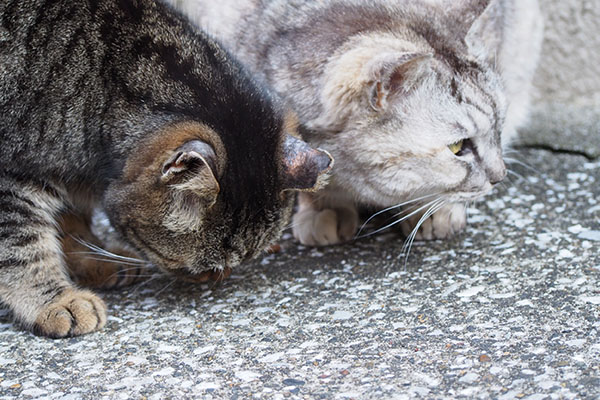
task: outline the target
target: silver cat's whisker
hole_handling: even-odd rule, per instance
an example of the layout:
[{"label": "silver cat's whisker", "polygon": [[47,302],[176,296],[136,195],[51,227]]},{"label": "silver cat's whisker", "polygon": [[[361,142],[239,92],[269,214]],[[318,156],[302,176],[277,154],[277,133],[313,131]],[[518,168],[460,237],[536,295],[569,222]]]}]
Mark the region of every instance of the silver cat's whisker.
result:
[{"label": "silver cat's whisker", "polygon": [[427,219],[431,215],[436,211],[432,211],[438,209],[436,208],[444,205],[446,201],[444,199],[440,199],[432,205],[428,209],[422,216],[417,223],[407,238],[402,249],[403,254],[407,250],[407,245],[412,244],[412,242],[416,236],[420,227]]},{"label": "silver cat's whisker", "polygon": [[518,154],[521,152],[517,150],[512,148],[508,148],[508,149],[503,150],[503,154],[505,155],[512,154]]},{"label": "silver cat's whisker", "polygon": [[426,220],[431,217],[431,216],[445,205],[445,201],[443,200],[430,207],[426,213],[422,216],[406,240],[401,252],[405,254],[405,267],[413,244],[419,229]]},{"label": "silver cat's whisker", "polygon": [[446,205],[446,200],[440,200],[439,202],[431,206],[426,213],[422,216],[409,236],[406,240],[404,245],[402,251],[405,255],[404,267],[407,267],[408,258],[410,253],[412,249],[413,244],[419,229],[424,222],[434,214]]},{"label": "silver cat's whisker", "polygon": [[505,157],[504,160],[510,164],[516,164],[522,166],[530,171],[535,173],[539,175],[541,175],[540,171],[531,166],[526,163],[514,158],[509,157]]},{"label": "silver cat's whisker", "polygon": [[394,219],[403,215],[404,214],[412,212],[419,207],[420,207],[420,204],[415,204],[417,205],[412,205],[409,207],[393,215],[385,221],[389,220]]},{"label": "silver cat's whisker", "polygon": [[391,227],[396,225],[417,214],[421,211],[427,209],[439,200],[434,200],[420,207],[414,211],[409,214],[402,217],[391,223],[368,234],[356,237],[358,239],[359,239],[375,235]]},{"label": "silver cat's whisker", "polygon": [[515,176],[521,180],[526,180],[525,177],[520,174],[519,174],[512,170],[508,169],[507,168],[507,173],[511,175]]},{"label": "silver cat's whisker", "polygon": [[[387,208],[378,212],[374,214],[368,219],[363,224],[354,238],[362,238],[361,234],[367,224],[371,221],[376,217],[386,212],[402,207],[407,205],[416,203],[423,200],[439,195],[439,193],[424,196],[404,202]],[[372,233],[374,234],[378,232]]]},{"label": "silver cat's whisker", "polygon": [[416,203],[423,200],[439,195],[441,193],[435,193],[406,201],[379,211],[372,215],[363,225],[363,227],[373,219],[378,216],[384,213],[392,210],[398,208],[411,204]]}]

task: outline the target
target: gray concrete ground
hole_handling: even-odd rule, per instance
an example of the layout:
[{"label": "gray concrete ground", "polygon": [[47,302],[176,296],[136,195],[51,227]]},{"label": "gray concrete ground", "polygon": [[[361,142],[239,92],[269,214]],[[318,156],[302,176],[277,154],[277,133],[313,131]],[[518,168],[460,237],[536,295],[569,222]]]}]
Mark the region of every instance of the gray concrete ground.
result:
[{"label": "gray concrete ground", "polygon": [[4,312],[0,318],[0,398],[98,399],[231,398],[357,398],[438,398],[557,399],[600,398],[600,162],[591,162],[582,157],[529,149],[514,156],[533,167],[512,166],[524,179],[516,178],[470,210],[469,230],[450,242],[416,243],[405,266],[400,236],[392,232],[339,247],[312,249],[297,246],[289,237],[283,241],[283,251],[237,269],[231,279],[217,288],[174,282],[162,275],[130,289],[102,294],[111,310],[105,330],[85,337],[52,341],[17,330]]}]

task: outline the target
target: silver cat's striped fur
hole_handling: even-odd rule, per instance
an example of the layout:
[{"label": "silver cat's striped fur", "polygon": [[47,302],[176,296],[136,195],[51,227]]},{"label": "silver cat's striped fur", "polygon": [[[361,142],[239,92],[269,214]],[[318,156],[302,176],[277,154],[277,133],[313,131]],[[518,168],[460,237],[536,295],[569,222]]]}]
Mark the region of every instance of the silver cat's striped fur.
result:
[{"label": "silver cat's striped fur", "polygon": [[508,143],[527,116],[531,83],[541,46],[542,26],[537,0],[219,0],[171,0],[221,40],[280,93],[299,114],[304,132],[309,140],[332,153],[337,161],[331,185],[317,194],[301,194],[299,210],[294,218],[294,234],[302,243],[314,245],[332,244],[352,238],[358,227],[357,205],[364,204],[384,208],[410,202],[411,206],[398,215],[407,234],[420,224],[419,237],[429,239],[446,237],[463,228],[466,222],[464,203],[484,195],[506,175],[501,142]]}]

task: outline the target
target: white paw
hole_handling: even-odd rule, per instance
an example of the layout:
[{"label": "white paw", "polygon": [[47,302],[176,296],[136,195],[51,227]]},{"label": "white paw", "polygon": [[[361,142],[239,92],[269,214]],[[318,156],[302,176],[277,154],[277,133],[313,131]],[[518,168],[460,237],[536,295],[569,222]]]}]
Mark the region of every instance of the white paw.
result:
[{"label": "white paw", "polygon": [[294,236],[301,244],[311,246],[323,246],[337,244],[352,239],[354,236],[358,227],[358,215],[356,209],[345,208],[317,210],[311,208],[307,208],[300,211],[293,215],[293,232]]},{"label": "white paw", "polygon": [[[429,218],[422,223],[415,237],[416,240],[428,240],[445,239],[449,238],[463,230],[466,226],[466,209],[464,204],[456,203],[446,205]],[[404,235],[409,236],[423,215],[418,215],[402,223],[401,227]]]}]

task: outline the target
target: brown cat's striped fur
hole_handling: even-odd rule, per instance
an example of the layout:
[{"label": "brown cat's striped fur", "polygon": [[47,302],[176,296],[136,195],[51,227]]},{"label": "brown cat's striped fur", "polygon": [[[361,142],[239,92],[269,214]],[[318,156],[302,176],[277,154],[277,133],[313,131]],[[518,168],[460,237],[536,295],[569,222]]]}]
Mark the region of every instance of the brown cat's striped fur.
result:
[{"label": "brown cat's striped fur", "polygon": [[[84,257],[90,248],[101,243],[89,232],[89,217],[93,208],[102,205],[118,235],[138,256],[172,274],[196,281],[226,275],[229,269],[258,254],[277,239],[290,214],[294,190],[308,190],[320,184],[322,173],[330,168],[331,157],[286,134],[285,115],[270,94],[253,81],[228,53],[164,4],[153,0],[4,0],[0,2],[0,194],[0,301],[21,325],[51,338],[83,334],[100,328],[106,323],[106,307],[98,296],[73,284],[72,278],[93,287],[111,287],[130,283],[129,273],[114,265]],[[137,258],[116,258],[138,264]]]}]

